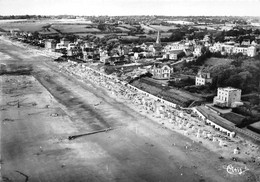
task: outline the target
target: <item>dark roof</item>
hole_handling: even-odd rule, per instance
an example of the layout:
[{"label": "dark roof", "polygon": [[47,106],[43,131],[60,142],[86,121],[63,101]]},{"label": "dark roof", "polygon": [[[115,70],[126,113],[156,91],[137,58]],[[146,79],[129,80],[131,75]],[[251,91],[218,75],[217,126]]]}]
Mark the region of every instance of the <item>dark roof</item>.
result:
[{"label": "dark roof", "polygon": [[[245,118],[243,115],[235,114],[237,113],[229,112],[231,113],[226,113],[221,115],[222,117],[228,120],[237,125],[241,124],[242,122]],[[259,126],[260,128],[260,125]]]},{"label": "dark roof", "polygon": [[207,77],[207,73],[198,73],[197,76],[200,76],[201,74],[201,77],[206,79]]},{"label": "dark roof", "polygon": [[172,50],[168,52],[174,54],[172,53],[176,54],[179,54],[183,52],[183,50]]},{"label": "dark roof", "polygon": [[246,127],[248,128],[248,129],[254,132],[259,134],[260,136],[260,121],[257,122],[252,124]]},{"label": "dark roof", "polygon": [[161,68],[166,65],[167,67],[168,65],[171,69],[171,65],[166,63],[156,63],[153,65],[157,68]]},{"label": "dark roof", "polygon": [[219,116],[217,116],[217,114],[212,111],[211,111],[204,106],[200,106],[196,108],[198,109],[197,110],[203,114],[206,118],[210,120],[216,124],[230,131],[234,131],[234,124],[231,122]]}]

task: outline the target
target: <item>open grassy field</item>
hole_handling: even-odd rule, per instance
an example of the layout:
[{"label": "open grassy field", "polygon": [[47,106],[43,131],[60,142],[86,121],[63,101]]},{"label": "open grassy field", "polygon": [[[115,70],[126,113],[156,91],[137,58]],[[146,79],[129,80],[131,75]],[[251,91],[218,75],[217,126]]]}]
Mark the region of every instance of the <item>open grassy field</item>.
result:
[{"label": "open grassy field", "polygon": [[57,34],[60,33],[58,31],[52,28],[44,28],[38,32],[43,35]]},{"label": "open grassy field", "polygon": [[137,28],[128,24],[123,24],[118,26],[123,27],[129,29],[135,29]]},{"label": "open grassy field", "polygon": [[153,32],[157,31],[157,30],[149,26],[145,25],[142,24],[141,27],[143,28],[145,33],[149,33],[149,31],[153,31]]},{"label": "open grassy field", "polygon": [[122,27],[117,27],[115,28],[123,32],[129,32],[130,30],[126,28]]},{"label": "open grassy field", "polygon": [[232,59],[220,58],[216,58],[212,57],[212,58],[207,59],[205,63],[205,66],[213,66],[224,65],[228,65],[233,61]]},{"label": "open grassy field", "polygon": [[[160,37],[162,38],[169,37],[170,37],[172,33],[165,33],[167,32],[163,33],[165,32],[161,33]],[[158,37],[157,36],[157,33],[153,33],[155,34],[150,34],[147,36],[154,38]]]},{"label": "open grassy field", "polygon": [[[91,33],[97,34],[97,36],[102,37],[103,37],[102,33],[100,36],[101,31],[100,30],[92,26],[91,22],[84,20],[85,21],[73,20],[62,19],[60,20],[31,20],[9,21],[0,21],[0,28],[6,31],[10,31],[8,30],[14,29],[27,32],[33,32],[37,31],[41,34],[46,35],[63,33],[61,34],[69,34],[67,33],[83,36],[85,36]],[[145,32],[147,37],[157,38],[156,37],[157,35],[157,31],[161,31],[161,37],[168,37],[172,34],[167,32],[168,30],[177,28],[173,25],[171,26],[167,26],[153,25],[149,26],[145,25],[141,25]],[[116,27],[114,28],[121,31],[124,33],[128,32],[132,29],[137,29],[133,26],[128,24],[123,24]],[[136,39],[140,36],[136,34],[136,37],[131,37],[131,39]],[[154,32],[154,34],[150,34],[148,35],[146,34],[150,31]]]},{"label": "open grassy field", "polygon": [[139,37],[137,36],[132,36],[128,35],[130,36],[124,36],[123,39],[134,40],[132,39],[136,40],[134,39],[139,39]]},{"label": "open grassy field", "polygon": [[193,26],[199,29],[203,29],[212,30],[216,30],[216,28],[209,26],[199,25],[201,26]]},{"label": "open grassy field", "polygon": [[[27,32],[33,32],[37,31],[41,33],[42,34],[52,34],[59,33],[59,31],[63,33],[81,33],[100,32],[100,30],[89,26],[91,22],[87,21],[66,20],[60,19],[62,20],[27,20],[21,21],[23,20],[17,21],[0,21],[0,28],[4,30],[9,31],[10,29],[14,29]],[[47,25],[51,26],[49,28],[45,28],[45,26],[49,26]]]},{"label": "open grassy field", "polygon": [[56,24],[51,26],[52,28],[57,29],[61,32],[64,33],[87,33],[96,32],[100,32],[100,30],[95,28],[90,28],[86,25],[78,24]]},{"label": "open grassy field", "polygon": [[165,32],[166,32],[172,29],[177,29],[177,27],[173,25],[169,26],[157,25],[150,25],[150,27],[158,31]]},{"label": "open grassy field", "polygon": [[46,22],[40,22],[28,21],[24,22],[26,21],[18,21],[16,22],[0,22],[0,28],[1,28],[7,31],[11,29],[17,29],[21,31],[31,32],[40,31],[42,30],[44,26],[48,25],[48,23]]}]

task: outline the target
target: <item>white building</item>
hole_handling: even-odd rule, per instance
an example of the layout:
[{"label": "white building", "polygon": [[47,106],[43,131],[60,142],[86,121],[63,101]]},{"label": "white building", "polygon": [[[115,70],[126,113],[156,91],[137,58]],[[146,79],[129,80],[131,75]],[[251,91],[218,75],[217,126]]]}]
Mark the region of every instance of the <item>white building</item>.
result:
[{"label": "white building", "polygon": [[70,41],[64,38],[63,37],[60,41],[60,43],[57,43],[56,48],[57,49],[66,49],[67,51],[68,47],[68,46],[70,42]]},{"label": "white building", "polygon": [[138,51],[137,53],[136,51],[134,54],[134,59],[137,60],[140,58],[139,55]]},{"label": "white building", "polygon": [[45,48],[49,50],[54,50],[56,47],[56,42],[52,39],[48,39],[50,40],[46,40],[45,43]]},{"label": "white building", "polygon": [[99,50],[100,54],[100,62],[105,63],[109,62],[110,58],[110,56],[108,56],[108,52],[105,50]]},{"label": "white building", "polygon": [[223,54],[236,54],[241,53],[250,57],[253,57],[257,55],[256,47],[254,46],[249,46],[251,47],[246,46],[240,47],[242,46],[237,46],[236,44],[232,45],[234,44],[225,43],[227,44],[221,43],[215,43],[213,46],[209,47],[209,50],[212,52],[221,52]]},{"label": "white building", "polygon": [[170,79],[172,72],[173,74],[173,69],[170,65],[161,63],[155,63],[152,69],[153,78],[158,79]]},{"label": "white building", "polygon": [[195,46],[194,48],[193,55],[198,57],[202,55],[201,49],[202,51],[202,46]]},{"label": "white building", "polygon": [[256,48],[255,46],[251,46],[250,47],[249,46],[247,50],[247,54],[249,57],[253,57],[257,55]]},{"label": "white building", "polygon": [[242,53],[243,55],[247,55],[247,52],[248,48],[246,47],[234,47],[233,53],[238,54],[238,53]]},{"label": "white building", "polygon": [[208,49],[212,52],[221,52],[222,50],[222,48],[223,44],[222,44],[218,42],[219,43],[213,43],[215,44]]},{"label": "white building", "polygon": [[68,50],[70,50],[76,47],[76,44],[74,43],[69,43],[67,46]]},{"label": "white building", "polygon": [[210,73],[203,73],[200,71],[199,71],[196,77],[196,79],[195,83],[197,86],[202,85],[211,84],[212,82],[212,78],[210,77]]},{"label": "white building", "polygon": [[166,46],[165,47],[165,51],[178,50],[190,49],[193,50],[193,48],[194,48],[192,43],[191,41],[187,42],[182,41],[180,42],[175,42],[170,44]]},{"label": "white building", "polygon": [[163,54],[163,58],[166,59],[174,60],[178,60],[178,55],[182,53],[184,51],[180,50],[171,50],[173,51],[169,51]]},{"label": "white building", "polygon": [[241,101],[241,90],[239,89],[234,88],[230,87],[225,87],[227,88],[218,88],[218,91],[217,96],[214,97],[213,104],[216,105],[223,107],[231,107],[233,108],[244,104]]}]

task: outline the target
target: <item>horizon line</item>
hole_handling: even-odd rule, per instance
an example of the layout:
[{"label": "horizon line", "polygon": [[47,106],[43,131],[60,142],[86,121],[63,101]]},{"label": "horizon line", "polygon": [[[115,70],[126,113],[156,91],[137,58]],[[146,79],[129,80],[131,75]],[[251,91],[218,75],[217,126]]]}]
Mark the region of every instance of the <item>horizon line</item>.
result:
[{"label": "horizon line", "polygon": [[31,16],[109,16],[107,17],[115,16],[113,17],[120,16],[157,16],[174,17],[260,17],[260,15],[160,15],[158,14],[150,15],[146,14],[148,15],[143,14],[137,15],[132,14],[134,15],[84,15],[68,14],[64,14],[52,15],[36,14],[17,14],[1,15],[0,13],[0,16]]}]

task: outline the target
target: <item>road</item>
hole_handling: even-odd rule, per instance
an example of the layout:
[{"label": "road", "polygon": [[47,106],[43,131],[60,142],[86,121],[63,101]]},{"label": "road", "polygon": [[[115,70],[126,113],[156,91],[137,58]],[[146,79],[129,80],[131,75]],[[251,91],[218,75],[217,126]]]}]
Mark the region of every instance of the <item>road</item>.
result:
[{"label": "road", "polygon": [[[20,64],[24,63],[33,65],[34,69],[33,76],[1,76],[1,89],[2,95],[1,104],[1,129],[2,133],[1,148],[2,176],[4,181],[26,181],[28,176],[29,181],[55,182],[60,181],[68,182],[75,181],[141,181],[154,182],[163,181],[167,182],[174,181],[224,181],[246,181],[248,175],[240,176],[232,176],[222,167],[230,161],[218,159],[219,155],[194,142],[186,137],[162,127],[158,124],[114,99],[109,97],[105,90],[90,83],[86,84],[58,72],[46,57],[32,55],[25,49],[19,48],[0,40],[1,53],[5,58],[0,62]],[[81,137],[74,140],[67,140],[68,136],[103,129],[109,127],[114,129],[109,131]],[[16,100],[21,101],[20,106],[13,104],[7,103]]]}]

